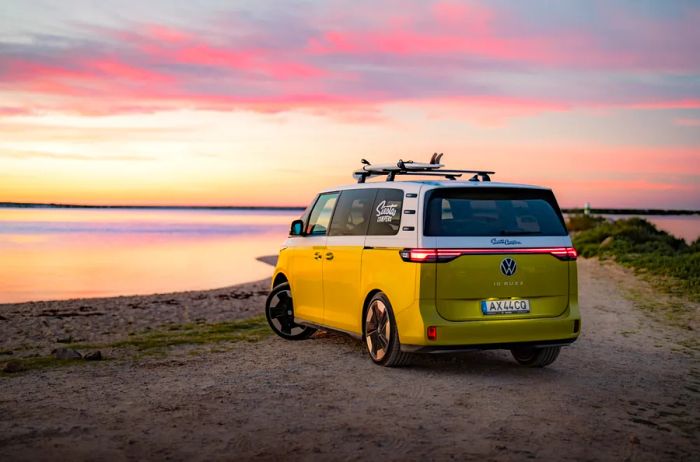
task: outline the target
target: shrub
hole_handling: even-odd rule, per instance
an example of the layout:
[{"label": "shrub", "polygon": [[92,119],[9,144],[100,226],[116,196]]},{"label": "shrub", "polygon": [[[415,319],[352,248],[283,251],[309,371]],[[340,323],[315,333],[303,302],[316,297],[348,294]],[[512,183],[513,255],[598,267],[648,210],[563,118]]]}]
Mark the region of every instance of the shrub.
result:
[{"label": "shrub", "polygon": [[607,220],[604,218],[599,216],[580,214],[570,215],[567,221],[567,227],[570,232],[576,232],[581,231],[588,230],[597,226],[605,222]]},{"label": "shrub", "polygon": [[629,218],[611,222],[603,220],[591,228],[573,234],[574,245],[583,257],[591,257],[612,258],[624,265],[646,273],[662,277],[655,278],[656,284],[675,292],[682,291],[694,300],[700,300],[700,238],[689,245],[684,241],[656,228],[653,224],[641,218]]}]

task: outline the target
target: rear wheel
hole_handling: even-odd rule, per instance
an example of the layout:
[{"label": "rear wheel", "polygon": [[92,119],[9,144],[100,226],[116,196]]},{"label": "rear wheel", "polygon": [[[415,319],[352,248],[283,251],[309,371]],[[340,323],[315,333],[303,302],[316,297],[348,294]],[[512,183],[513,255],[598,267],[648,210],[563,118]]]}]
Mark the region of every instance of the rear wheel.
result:
[{"label": "rear wheel", "polygon": [[265,311],[267,320],[272,330],[279,336],[288,340],[301,340],[309,338],[316,330],[316,329],[294,323],[293,306],[293,302],[290,287],[288,283],[283,283],[274,287],[267,298]]},{"label": "rear wheel", "polygon": [[528,347],[519,347],[511,350],[511,352],[514,358],[519,364],[530,367],[544,367],[554,362],[557,358],[560,352],[561,347],[546,347],[542,348]]},{"label": "rear wheel", "polygon": [[370,301],[367,308],[364,319],[364,340],[371,359],[376,364],[389,367],[398,367],[408,364],[411,355],[400,351],[400,345],[398,332],[389,299],[381,292],[374,295]]}]

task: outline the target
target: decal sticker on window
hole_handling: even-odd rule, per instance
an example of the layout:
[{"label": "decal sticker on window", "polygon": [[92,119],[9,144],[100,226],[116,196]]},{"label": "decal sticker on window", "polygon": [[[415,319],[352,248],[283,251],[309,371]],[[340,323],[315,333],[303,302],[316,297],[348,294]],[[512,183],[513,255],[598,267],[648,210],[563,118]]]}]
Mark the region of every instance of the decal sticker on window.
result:
[{"label": "decal sticker on window", "polygon": [[403,191],[392,189],[379,189],[371,210],[371,218],[368,231],[368,235],[381,236],[386,236],[398,234],[402,217]]},{"label": "decal sticker on window", "polygon": [[377,205],[376,210],[376,219],[377,223],[388,223],[392,221],[395,216],[396,216],[401,205],[401,201],[389,201],[383,200]]}]

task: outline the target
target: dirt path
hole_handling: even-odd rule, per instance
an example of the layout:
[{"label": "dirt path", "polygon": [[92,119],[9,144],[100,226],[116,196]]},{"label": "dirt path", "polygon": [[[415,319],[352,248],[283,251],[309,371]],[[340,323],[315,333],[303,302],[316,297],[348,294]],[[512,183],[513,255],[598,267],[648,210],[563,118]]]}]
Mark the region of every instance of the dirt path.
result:
[{"label": "dirt path", "polygon": [[384,369],[372,365],[357,342],[336,334],[322,334],[304,342],[287,342],[274,336],[257,343],[236,343],[229,351],[195,356],[185,348],[164,358],[113,361],[23,374],[0,379],[0,459],[9,460],[261,459],[376,460],[527,460],[692,460],[700,451],[700,374],[695,331],[668,326],[649,317],[620,293],[631,287],[651,295],[647,287],[624,270],[592,261],[580,260],[581,305],[584,318],[583,336],[549,368],[534,370],[518,367],[505,352],[474,352],[455,357],[419,357],[409,369]]}]

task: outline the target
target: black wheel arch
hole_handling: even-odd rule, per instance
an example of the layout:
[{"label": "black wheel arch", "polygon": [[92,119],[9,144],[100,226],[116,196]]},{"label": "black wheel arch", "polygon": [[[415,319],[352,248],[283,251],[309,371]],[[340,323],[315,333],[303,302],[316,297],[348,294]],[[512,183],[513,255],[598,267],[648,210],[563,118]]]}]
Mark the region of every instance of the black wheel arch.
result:
[{"label": "black wheel arch", "polygon": [[364,339],[365,331],[365,322],[364,322],[370,302],[375,295],[379,293],[385,293],[380,289],[375,288],[370,291],[366,296],[364,300],[361,315],[362,336]]},{"label": "black wheel arch", "polygon": [[283,283],[289,283],[289,281],[285,274],[283,272],[279,272],[275,277],[273,281],[272,286],[273,288]]}]

